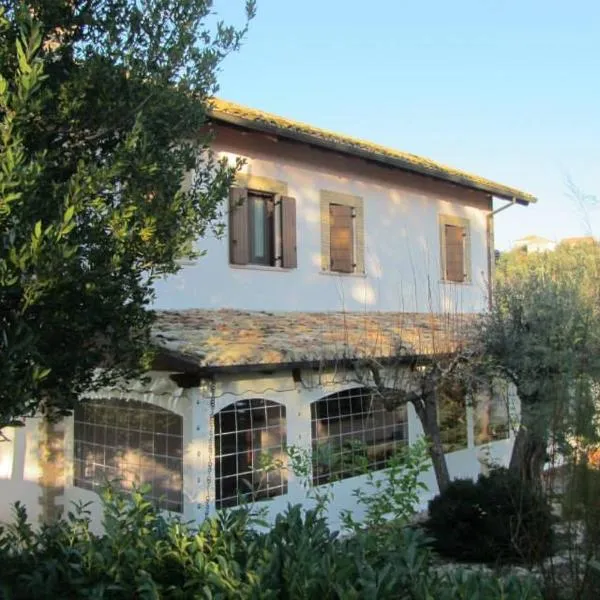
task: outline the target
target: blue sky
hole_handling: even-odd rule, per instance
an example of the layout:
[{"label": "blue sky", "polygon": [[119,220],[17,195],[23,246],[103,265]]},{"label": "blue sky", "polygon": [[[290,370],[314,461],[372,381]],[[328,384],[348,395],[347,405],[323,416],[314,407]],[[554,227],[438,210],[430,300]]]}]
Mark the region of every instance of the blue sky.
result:
[{"label": "blue sky", "polygon": [[[428,0],[258,0],[258,11],[241,52],[226,59],[220,79],[222,97],[271,112],[422,155],[534,193],[540,202],[528,208],[512,207],[496,219],[496,245],[502,249],[523,235],[536,234],[555,239],[591,232],[600,236],[600,208],[590,207],[588,225],[568,193],[567,176],[585,193],[600,198],[600,2],[596,0]],[[226,21],[240,20],[243,0],[217,0],[214,7]]]}]

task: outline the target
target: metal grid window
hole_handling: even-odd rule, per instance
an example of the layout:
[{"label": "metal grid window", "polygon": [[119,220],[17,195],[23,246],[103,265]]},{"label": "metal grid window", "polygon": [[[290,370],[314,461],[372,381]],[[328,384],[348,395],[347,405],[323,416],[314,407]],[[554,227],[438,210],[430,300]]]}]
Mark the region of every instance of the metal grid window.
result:
[{"label": "metal grid window", "polygon": [[392,455],[407,444],[407,417],[406,406],[390,411],[386,409],[381,399],[377,397],[367,388],[359,388],[331,394],[311,404],[313,484],[318,485],[362,474],[365,470],[372,471],[386,468]]},{"label": "metal grid window", "polygon": [[286,411],[283,405],[263,399],[239,400],[229,405],[215,415],[215,470],[216,504],[217,509],[239,505],[240,499],[259,500],[287,494],[287,477],[283,462],[285,458],[286,432]]},{"label": "metal grid window", "polygon": [[76,406],[74,413],[74,486],[97,491],[109,482],[125,491],[144,484],[151,486],[148,496],[160,508],[176,512],[183,512],[183,418],[165,409],[139,401],[115,399],[85,400]]}]

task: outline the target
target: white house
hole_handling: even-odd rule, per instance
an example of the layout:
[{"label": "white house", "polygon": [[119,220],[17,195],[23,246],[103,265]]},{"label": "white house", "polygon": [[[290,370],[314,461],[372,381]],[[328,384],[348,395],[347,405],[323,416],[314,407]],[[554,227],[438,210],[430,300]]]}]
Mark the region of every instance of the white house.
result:
[{"label": "white house", "polygon": [[[339,508],[353,508],[352,490],[365,482],[352,474],[353,444],[359,440],[373,470],[383,469],[392,451],[415,440],[423,432],[411,405],[388,412],[374,390],[362,359],[376,358],[390,386],[399,384],[413,359],[456,350],[475,314],[487,308],[493,256],[493,199],[526,206],[536,199],[527,193],[408,154],[216,99],[211,112],[215,152],[229,160],[246,159],[225,208],[229,225],[225,237],[200,239],[197,246],[207,254],[157,286],[155,338],[160,352],[149,379],[89,395],[71,417],[55,427],[31,418],[24,429],[3,431],[7,441],[0,442],[0,489],[5,500],[0,519],[7,518],[7,503],[21,499],[34,518],[51,519],[72,501],[97,501],[96,491],[109,479],[120,478],[124,487],[134,482],[148,483],[158,506],[199,521],[215,510],[237,504],[242,493],[262,502],[271,514],[306,497],[306,485],[333,485],[332,523]],[[464,399],[446,398],[439,410],[451,476],[475,476],[482,468],[482,455],[506,461],[511,445],[508,408],[517,402],[506,390],[481,400],[476,407],[465,406]],[[294,446],[307,452],[312,469],[307,482],[286,467],[286,447]],[[276,463],[266,472],[261,466],[265,454]],[[437,490],[432,473],[425,477],[432,495]]]},{"label": "white house", "polygon": [[521,249],[527,252],[545,252],[552,251],[557,247],[557,242],[537,235],[528,235],[515,241],[512,248]]}]

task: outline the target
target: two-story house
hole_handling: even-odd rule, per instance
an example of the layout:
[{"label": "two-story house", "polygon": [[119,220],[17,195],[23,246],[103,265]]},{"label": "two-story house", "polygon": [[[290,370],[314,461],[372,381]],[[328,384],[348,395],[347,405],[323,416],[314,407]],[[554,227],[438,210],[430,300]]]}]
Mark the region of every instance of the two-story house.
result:
[{"label": "two-story house", "polygon": [[[13,432],[11,444],[0,444],[0,486],[9,500],[26,498],[31,513],[47,519],[72,500],[97,500],[96,492],[108,480],[120,479],[124,487],[146,482],[159,506],[198,521],[214,510],[238,504],[242,497],[263,501],[271,514],[305,497],[307,485],[332,485],[332,511],[354,507],[351,491],[365,482],[352,466],[357,451],[373,471],[381,470],[394,451],[423,434],[411,405],[388,410],[361,368],[361,358],[396,362],[448,352],[460,345],[471,316],[487,309],[493,263],[493,199],[526,206],[536,199],[527,193],[408,154],[216,99],[210,114],[215,152],[231,161],[245,159],[224,209],[228,226],[225,235],[196,241],[206,254],[157,286],[155,339],[161,350],[149,380],[91,394],[61,426],[50,426],[31,419],[24,431]],[[502,462],[511,448],[508,392],[499,390],[474,405],[449,396],[438,410],[451,476],[474,476],[480,472],[482,453]],[[310,470],[304,479],[288,465],[287,456],[291,445],[308,457]],[[425,478],[432,494],[437,490],[431,473]],[[401,385],[396,367],[391,385]]]}]

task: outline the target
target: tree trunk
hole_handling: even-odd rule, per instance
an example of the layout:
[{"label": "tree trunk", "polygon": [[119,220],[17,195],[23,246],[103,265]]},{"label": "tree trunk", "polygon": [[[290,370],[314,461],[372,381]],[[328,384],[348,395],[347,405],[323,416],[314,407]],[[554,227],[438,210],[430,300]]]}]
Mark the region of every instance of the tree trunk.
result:
[{"label": "tree trunk", "polygon": [[432,398],[423,399],[418,403],[414,403],[415,409],[420,420],[425,434],[430,439],[429,453],[431,458],[438,487],[440,493],[444,492],[450,484],[450,478],[445,455],[441,439],[440,430],[437,418],[437,405],[435,393]]},{"label": "tree trunk", "polygon": [[526,423],[522,423],[517,434],[514,444],[509,466],[510,470],[519,474],[522,480],[532,483],[536,485],[541,484],[541,478],[546,452],[546,445],[545,440],[541,439],[539,435],[535,435],[532,430]]}]

